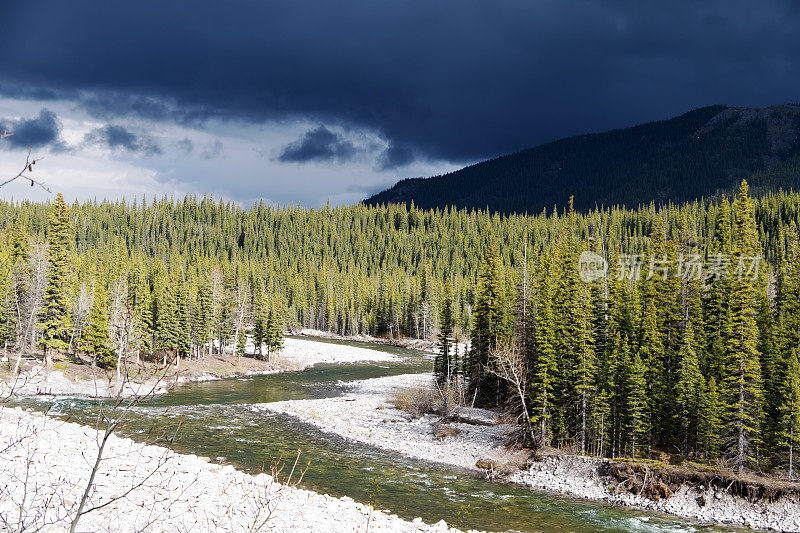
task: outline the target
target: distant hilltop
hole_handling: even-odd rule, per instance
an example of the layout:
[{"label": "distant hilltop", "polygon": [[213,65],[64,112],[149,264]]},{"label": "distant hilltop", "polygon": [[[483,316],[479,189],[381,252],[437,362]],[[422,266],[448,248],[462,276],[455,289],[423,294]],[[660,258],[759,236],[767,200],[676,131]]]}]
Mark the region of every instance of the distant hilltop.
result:
[{"label": "distant hilltop", "polygon": [[624,205],[634,207],[641,204],[688,201],[734,190],[743,177],[749,181],[754,193],[780,189],[800,190],[800,103],[760,108],[741,108],[718,105],[697,109],[675,118],[607,132],[571,137],[485,161],[437,177],[404,179],[392,187],[365,200],[365,204],[412,203],[421,208],[452,206],[506,213],[536,213],[565,205],[569,196],[574,195],[575,208],[583,210],[600,206]]}]

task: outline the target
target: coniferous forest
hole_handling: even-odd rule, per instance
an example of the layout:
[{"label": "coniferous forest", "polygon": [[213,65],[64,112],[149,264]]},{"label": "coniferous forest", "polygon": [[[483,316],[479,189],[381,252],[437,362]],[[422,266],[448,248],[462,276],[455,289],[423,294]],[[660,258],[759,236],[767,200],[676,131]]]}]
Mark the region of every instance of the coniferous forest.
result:
[{"label": "coniferous forest", "polygon": [[[279,347],[284,329],[313,328],[340,334],[439,339],[442,350],[434,365],[438,375],[462,376],[476,405],[524,409],[530,442],[592,455],[645,457],[661,452],[708,461],[725,460],[738,470],[793,471],[800,439],[800,271],[799,242],[800,195],[779,192],[754,200],[743,182],[736,197],[676,205],[597,209],[581,213],[568,205],[534,217],[452,209],[420,210],[411,205],[328,207],[316,210],[260,204],[248,209],[207,197],[66,204],[60,194],[50,203],[0,202],[0,340],[8,353],[30,351],[92,354],[99,365],[115,366],[120,345],[134,346],[143,357],[166,362],[204,356],[214,346],[234,346],[242,353],[249,335],[262,358]],[[499,350],[517,355],[524,373],[524,403],[495,370]],[[456,346],[469,339],[466,353]]]}]

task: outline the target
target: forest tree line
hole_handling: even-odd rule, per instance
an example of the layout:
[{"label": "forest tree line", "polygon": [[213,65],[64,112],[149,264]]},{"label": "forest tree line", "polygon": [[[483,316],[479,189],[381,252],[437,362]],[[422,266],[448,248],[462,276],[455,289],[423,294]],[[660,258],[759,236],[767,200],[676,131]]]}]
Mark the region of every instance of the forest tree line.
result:
[{"label": "forest tree line", "polygon": [[[724,460],[741,472],[746,468],[785,471],[793,478],[800,435],[800,311],[800,263],[797,220],[787,212],[786,196],[766,197],[757,208],[744,181],[733,204],[726,200],[696,211],[690,206],[660,211],[646,233],[611,244],[608,233],[584,231],[584,217],[568,210],[556,238],[522,268],[505,265],[494,246],[489,248],[478,271],[470,352],[459,360],[443,349],[436,364],[441,384],[448,380],[441,369],[456,368],[468,385],[468,398],[483,406],[523,405],[530,439],[537,445],[574,449],[577,453],[614,457],[675,455],[705,461]],[[605,260],[610,267],[605,273],[585,280],[579,269],[581,253]],[[515,364],[523,383],[501,378],[501,366]]]},{"label": "forest tree line", "polygon": [[[471,337],[471,352],[457,361],[448,359],[446,367],[465,376],[477,403],[495,405],[514,401],[508,389],[490,372],[492,352],[507,345],[526,356],[528,413],[541,443],[604,456],[643,455],[652,449],[707,459],[727,458],[737,466],[790,467],[797,444],[797,359],[800,289],[797,253],[798,195],[780,192],[752,201],[745,189],[733,203],[700,201],[663,207],[603,208],[580,214],[567,208],[531,216],[450,209],[423,210],[404,205],[308,208],[256,205],[249,209],[208,197],[66,204],[59,195],[50,203],[0,201],[0,341],[7,351],[83,352],[112,367],[123,352],[175,363],[183,357],[201,357],[217,345],[243,353],[246,335],[255,336],[262,356],[279,346],[283,329],[310,328],[346,335],[441,337],[450,345]],[[623,257],[642,256],[646,275],[650,259],[699,255],[706,264],[720,253],[763,257],[757,278],[685,279],[677,275],[617,279],[613,274]],[[609,259],[609,276],[587,283],[580,279],[577,264],[584,249]]]}]

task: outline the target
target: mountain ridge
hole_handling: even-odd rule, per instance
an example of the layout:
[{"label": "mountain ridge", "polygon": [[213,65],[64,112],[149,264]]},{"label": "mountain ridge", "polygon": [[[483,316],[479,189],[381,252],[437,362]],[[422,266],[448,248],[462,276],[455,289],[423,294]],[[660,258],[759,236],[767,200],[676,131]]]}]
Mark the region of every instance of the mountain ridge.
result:
[{"label": "mountain ridge", "polygon": [[533,213],[566,203],[567,197],[575,195],[575,208],[584,210],[599,205],[625,205],[631,208],[641,204],[688,201],[732,190],[742,178],[750,180],[754,189],[800,189],[800,104],[785,104],[761,108],[732,107],[716,105],[696,109],[674,118],[603,132],[573,136],[473,164],[449,173],[428,178],[407,178],[365,200],[368,205],[412,202],[419,208],[429,208],[450,206],[506,213]]}]

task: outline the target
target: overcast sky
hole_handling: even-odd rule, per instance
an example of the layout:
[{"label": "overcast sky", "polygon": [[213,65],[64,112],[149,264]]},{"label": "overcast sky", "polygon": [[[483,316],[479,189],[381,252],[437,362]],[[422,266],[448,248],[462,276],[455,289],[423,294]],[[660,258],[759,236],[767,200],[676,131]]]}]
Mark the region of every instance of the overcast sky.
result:
[{"label": "overcast sky", "polygon": [[[258,200],[309,205],[352,203],[405,177],[437,175],[476,161],[575,134],[605,130],[670,117],[709,104],[757,106],[800,101],[800,3],[719,1],[551,1],[393,0],[337,1],[196,0],[192,2],[83,0],[0,0],[0,129],[14,130],[15,136],[0,141],[0,178],[17,171],[28,147],[44,159],[36,172],[69,198],[116,198],[160,194],[209,193],[249,205]],[[0,198],[41,198],[43,193],[20,184],[0,189]]]}]

